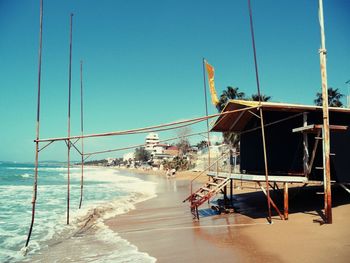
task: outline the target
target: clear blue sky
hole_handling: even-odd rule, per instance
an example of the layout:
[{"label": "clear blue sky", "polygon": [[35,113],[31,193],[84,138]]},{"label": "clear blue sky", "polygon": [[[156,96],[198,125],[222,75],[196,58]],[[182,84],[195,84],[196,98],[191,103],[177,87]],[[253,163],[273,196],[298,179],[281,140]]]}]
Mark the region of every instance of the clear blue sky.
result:
[{"label": "clear blue sky", "polygon": [[[44,1],[44,8],[41,123],[41,138],[67,135],[68,54],[69,48],[69,13],[74,12],[73,38],[72,121],[72,134],[80,134],[79,89],[79,60],[84,59],[85,107],[85,133],[94,133],[134,128],[200,116],[205,114],[203,89],[202,56],[206,58],[215,68],[218,94],[229,85],[238,87],[248,95],[256,92],[247,3],[246,0],[199,1],[171,0],[135,1],[117,0],[110,1],[76,0]],[[252,0],[262,92],[272,96],[272,101],[312,104],[316,92],[320,91],[319,55],[320,37],[318,19],[318,0]],[[0,0],[0,85],[1,89],[0,118],[1,125],[0,160],[33,161],[36,112],[39,16],[39,1]],[[350,79],[350,0],[324,0],[326,39],[328,54],[328,84],[342,92],[347,93],[346,81]],[[125,146],[144,142],[144,135],[87,140],[86,151],[100,150]],[[62,143],[48,147],[41,156],[41,160],[66,160],[65,148]],[[160,134],[162,139],[174,136],[175,132]],[[198,131],[205,130],[205,123],[192,129]],[[216,113],[215,108],[210,104],[209,113]],[[109,154],[101,157],[117,155]]]}]

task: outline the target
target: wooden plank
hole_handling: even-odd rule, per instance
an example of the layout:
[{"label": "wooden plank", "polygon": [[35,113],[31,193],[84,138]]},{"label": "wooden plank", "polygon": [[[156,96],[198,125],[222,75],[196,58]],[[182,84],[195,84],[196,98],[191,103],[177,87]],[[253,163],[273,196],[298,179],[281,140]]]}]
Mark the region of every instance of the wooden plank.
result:
[{"label": "wooden plank", "polygon": [[201,197],[202,199],[204,196],[204,195],[198,192],[197,194],[196,192],[196,195]]},{"label": "wooden plank", "polygon": [[[333,131],[346,131],[348,128],[348,126],[340,125],[329,125],[329,129]],[[318,129],[322,129],[323,125],[315,125],[315,128]]]},{"label": "wooden plank", "polygon": [[292,129],[292,132],[300,132],[309,131],[315,128],[315,126],[313,123],[312,125],[308,125],[300,127],[299,127]]},{"label": "wooden plank", "polygon": [[[265,179],[265,175],[261,175],[243,174],[232,173],[232,174],[222,172],[220,175],[226,176],[230,179],[234,179],[239,180],[246,181],[265,182],[266,178]],[[301,176],[289,176],[273,175],[269,175],[268,177],[269,181],[274,182],[280,182],[301,183],[307,183],[308,181],[309,180],[305,177]],[[213,172],[209,172],[207,175],[211,177],[215,177],[217,173]]]},{"label": "wooden plank", "polygon": [[[323,125],[319,124],[310,124],[312,125],[302,126],[304,127],[299,127],[292,129],[292,132],[317,132],[317,131],[322,129]],[[346,131],[348,128],[348,126],[340,125],[329,125],[329,129],[333,131]]]}]

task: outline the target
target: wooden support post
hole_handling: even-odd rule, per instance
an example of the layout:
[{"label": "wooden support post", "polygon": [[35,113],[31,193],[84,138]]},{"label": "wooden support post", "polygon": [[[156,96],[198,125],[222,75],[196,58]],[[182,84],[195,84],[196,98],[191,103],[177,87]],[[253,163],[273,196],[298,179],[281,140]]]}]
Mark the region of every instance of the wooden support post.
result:
[{"label": "wooden support post", "polygon": [[[303,135],[303,164],[304,176],[307,177],[308,177],[308,173],[309,169],[308,165],[309,159],[308,139],[308,134],[304,132]],[[306,127],[307,125],[307,114],[305,111],[303,114],[303,126]]]},{"label": "wooden support post", "polygon": [[81,137],[82,135],[81,142],[81,183],[80,188],[81,186],[79,208],[80,209],[82,205],[83,194],[84,176],[84,137],[83,139],[84,134],[83,115],[83,61],[81,61],[80,66],[80,72],[81,90]]},{"label": "wooden support post", "polygon": [[284,184],[284,219],[287,220],[288,220],[289,207],[288,192],[288,184],[286,181]]},{"label": "wooden support post", "polygon": [[230,179],[230,198],[231,208],[233,205],[233,179]]},{"label": "wooden support post", "polygon": [[37,108],[36,131],[36,138],[35,155],[35,159],[34,182],[33,186],[32,209],[32,213],[31,222],[27,239],[25,244],[24,255],[26,255],[28,251],[28,247],[32,232],[34,224],[35,218],[35,213],[37,197],[38,184],[39,152],[40,117],[40,109],[41,87],[41,75],[42,53],[42,43],[43,21],[43,0],[40,0],[40,21],[39,40],[38,71],[38,83]]},{"label": "wooden support post", "polygon": [[227,193],[227,185],[225,185],[224,188],[224,206],[226,206],[226,201],[228,200]]},{"label": "wooden support post", "polygon": [[[207,98],[206,85],[206,78],[205,69],[206,61],[204,57],[202,61],[203,71],[204,86],[205,104],[206,115],[208,118],[208,113]],[[208,153],[208,162],[209,172],[210,170],[211,163],[210,148],[210,134],[209,123],[209,119],[206,120],[207,128],[207,135]]]},{"label": "wooden support post", "polygon": [[323,143],[324,179],[324,188],[325,196],[324,203],[326,223],[331,224],[332,222],[332,214],[331,187],[330,164],[330,140],[329,121],[328,98],[327,70],[326,65],[326,55],[327,53],[325,43],[324,21],[323,10],[323,1],[319,0],[319,19],[321,35],[321,47],[319,51],[320,57],[321,78],[322,82],[322,93],[323,115]]},{"label": "wooden support post", "polygon": [[71,112],[71,80],[72,66],[71,68],[72,60],[72,26],[73,14],[70,14],[70,42],[69,51],[70,49],[69,56],[69,73],[68,102],[68,122],[67,151],[67,226],[69,223],[70,201],[70,151],[71,145],[70,136]]}]

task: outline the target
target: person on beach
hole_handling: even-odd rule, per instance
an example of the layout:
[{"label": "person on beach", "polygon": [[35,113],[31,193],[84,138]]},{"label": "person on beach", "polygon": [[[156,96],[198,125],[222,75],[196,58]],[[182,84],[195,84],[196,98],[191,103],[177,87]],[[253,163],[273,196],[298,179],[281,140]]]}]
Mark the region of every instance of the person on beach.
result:
[{"label": "person on beach", "polygon": [[176,171],[177,170],[173,168],[170,172],[171,176],[175,177]]},{"label": "person on beach", "polygon": [[170,178],[171,175],[170,170],[168,167],[166,170],[166,174],[167,178]]}]

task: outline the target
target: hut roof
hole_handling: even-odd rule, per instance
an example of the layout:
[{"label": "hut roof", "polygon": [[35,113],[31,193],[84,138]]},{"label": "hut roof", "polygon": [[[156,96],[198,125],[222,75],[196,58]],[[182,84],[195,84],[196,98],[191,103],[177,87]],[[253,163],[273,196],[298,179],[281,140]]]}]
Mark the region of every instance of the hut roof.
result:
[{"label": "hut roof", "polygon": [[[264,111],[285,112],[293,112],[297,113],[308,112],[322,112],[322,107],[320,106],[309,105],[291,104],[285,103],[267,102],[263,102],[259,105],[259,101],[233,100],[229,100],[222,112],[232,111],[246,108],[248,110],[239,111],[228,114],[222,115],[217,119],[212,128],[211,131],[223,132],[228,131],[239,132],[243,130],[245,126],[254,115],[258,113],[258,108],[250,108],[253,107],[261,107]],[[346,114],[350,114],[350,109],[346,108],[334,107],[329,107],[329,112],[340,112]]]}]

